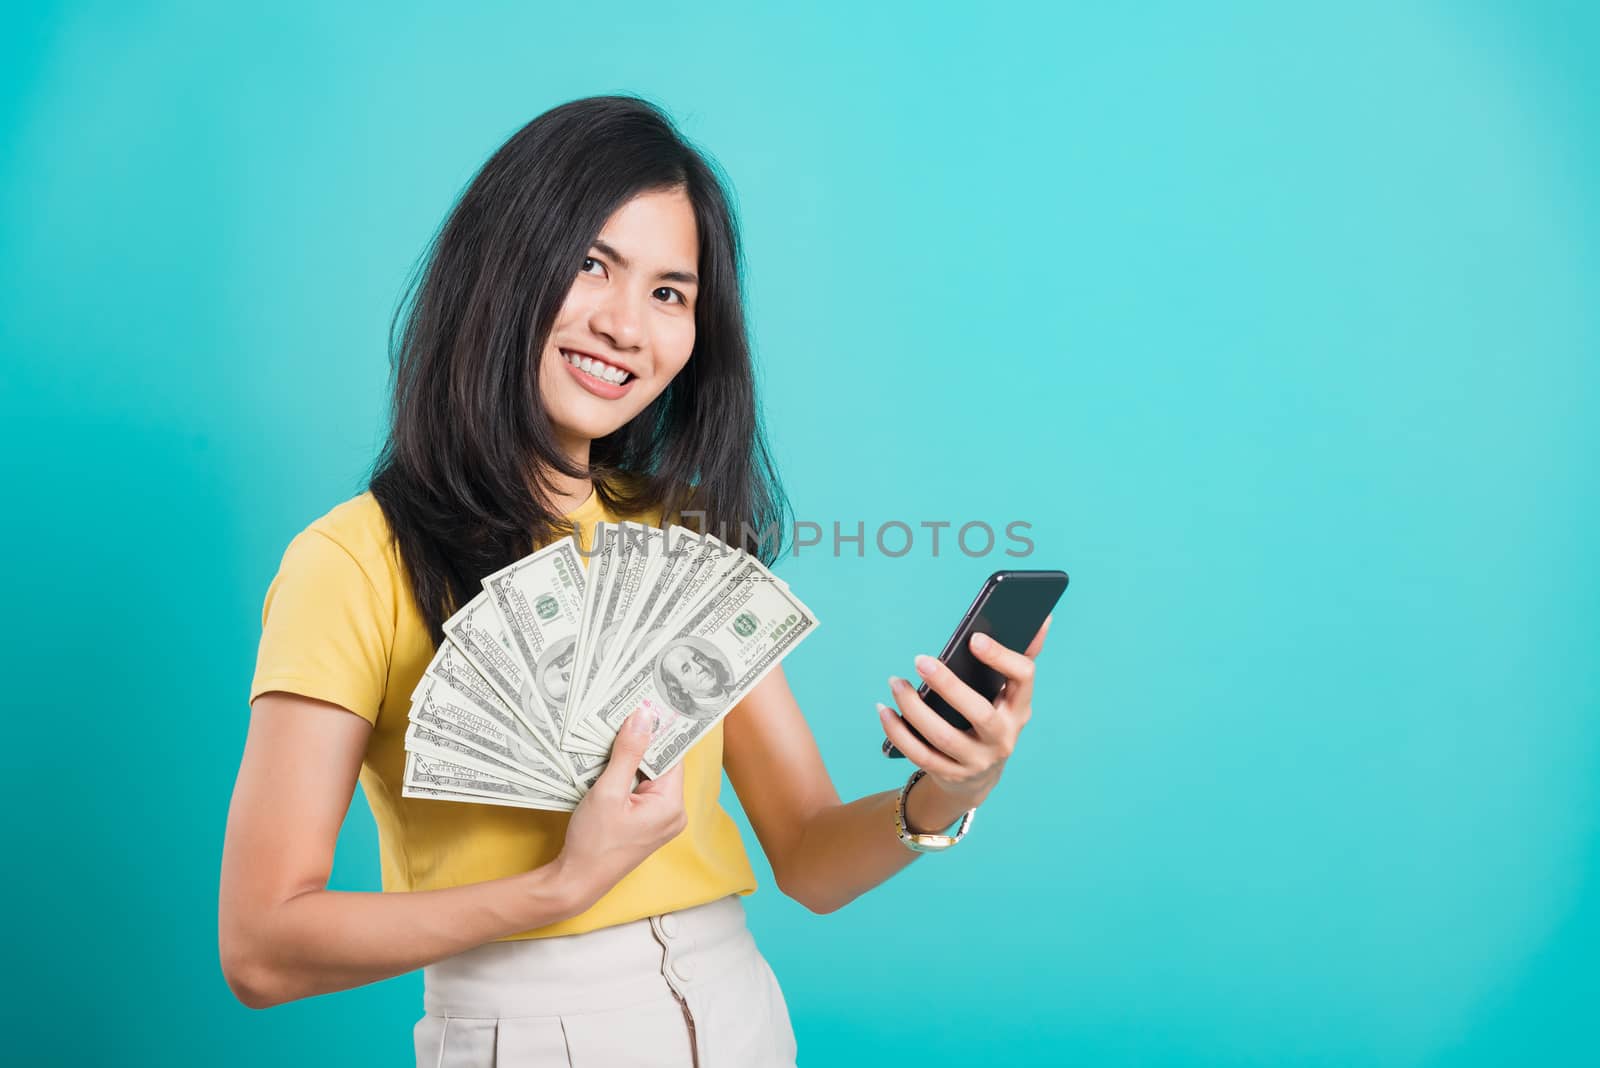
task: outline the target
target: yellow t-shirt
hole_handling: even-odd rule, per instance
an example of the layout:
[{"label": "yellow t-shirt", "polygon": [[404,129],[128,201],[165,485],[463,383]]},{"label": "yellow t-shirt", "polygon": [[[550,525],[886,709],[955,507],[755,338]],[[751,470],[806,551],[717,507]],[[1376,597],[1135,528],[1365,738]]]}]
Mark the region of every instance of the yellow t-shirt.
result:
[{"label": "yellow t-shirt", "polygon": [[[261,642],[249,700],[266,691],[287,691],[337,704],[374,724],[359,777],[377,826],[384,891],[406,891],[449,887],[520,873],[552,861],[561,849],[569,813],[402,797],[405,737],[411,694],[435,650],[416,603],[382,509],[369,491],[334,507],[291,540],[264,598]],[[512,940],[580,933],[714,900],[732,893],[753,894],[757,884],[736,825],[720,805],[723,733],[721,723],[684,756],[685,830],[642,862],[589,909],[564,921],[509,936]],[[595,522],[619,520],[593,495],[568,517],[576,521],[587,553]]]}]

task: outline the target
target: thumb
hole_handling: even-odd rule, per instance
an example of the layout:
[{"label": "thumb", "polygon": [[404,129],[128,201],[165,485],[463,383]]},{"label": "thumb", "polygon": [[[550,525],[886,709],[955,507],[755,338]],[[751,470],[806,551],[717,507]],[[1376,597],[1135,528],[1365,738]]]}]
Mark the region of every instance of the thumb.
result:
[{"label": "thumb", "polygon": [[650,718],[643,710],[635,710],[625,721],[615,738],[608,765],[600,777],[625,792],[631,791],[635,776],[651,737]]}]

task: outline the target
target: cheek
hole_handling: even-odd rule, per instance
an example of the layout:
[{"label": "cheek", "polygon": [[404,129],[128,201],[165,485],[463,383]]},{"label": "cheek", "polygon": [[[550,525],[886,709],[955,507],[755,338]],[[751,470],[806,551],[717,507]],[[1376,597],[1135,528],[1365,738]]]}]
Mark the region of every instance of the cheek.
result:
[{"label": "cheek", "polygon": [[589,319],[592,296],[585,292],[582,285],[575,283],[567,295],[551,326],[547,342],[548,353],[560,359],[554,339],[568,337],[581,333],[580,326]]},{"label": "cheek", "polygon": [[551,346],[544,356],[538,374],[538,388],[542,397],[547,399],[556,395],[556,391],[560,388],[561,377],[566,373],[561,366],[563,358],[554,346]]},{"label": "cheek", "polygon": [[693,319],[686,316],[686,322],[663,334],[660,345],[664,369],[675,375],[687,362],[693,350],[696,334]]}]

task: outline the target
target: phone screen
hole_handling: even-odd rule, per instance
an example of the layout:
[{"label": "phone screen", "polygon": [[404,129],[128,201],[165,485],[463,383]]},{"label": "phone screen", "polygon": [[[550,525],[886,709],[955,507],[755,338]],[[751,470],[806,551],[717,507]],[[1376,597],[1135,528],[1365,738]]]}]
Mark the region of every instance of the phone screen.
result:
[{"label": "phone screen", "polygon": [[[1005,682],[1004,676],[977,659],[970,649],[970,636],[975,633],[985,633],[1006,647],[1020,652],[1025,650],[1067,586],[1068,576],[1063,571],[1019,571],[999,571],[990,576],[957,628],[939,659],[946,663],[954,673],[987,700],[994,700]],[[917,692],[930,707],[959,729],[971,729],[967,720],[924,682]],[[890,756],[903,756],[886,740],[884,752]],[[916,734],[908,721],[904,724]]]}]

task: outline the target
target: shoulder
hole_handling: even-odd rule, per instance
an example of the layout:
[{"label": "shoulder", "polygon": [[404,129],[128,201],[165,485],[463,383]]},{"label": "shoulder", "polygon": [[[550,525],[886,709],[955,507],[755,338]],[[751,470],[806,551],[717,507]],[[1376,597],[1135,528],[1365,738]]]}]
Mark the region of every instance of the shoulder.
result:
[{"label": "shoulder", "polygon": [[381,506],[369,490],[339,503],[307,525],[294,539],[299,543],[311,542],[323,547],[324,551],[336,550],[360,568],[378,592],[387,593],[393,590],[393,575],[397,558],[390,526]]},{"label": "shoulder", "polygon": [[370,489],[338,504],[309,524],[307,529],[317,531],[353,550],[382,551],[392,536],[387,518]]},{"label": "shoulder", "polygon": [[397,589],[384,546],[387,527],[377,502],[366,493],[338,504],[299,530],[288,542],[277,572],[268,587],[262,606],[262,633],[251,697],[272,689],[285,690],[337,704],[375,724],[383,698],[387,674],[395,652],[400,617]]}]

